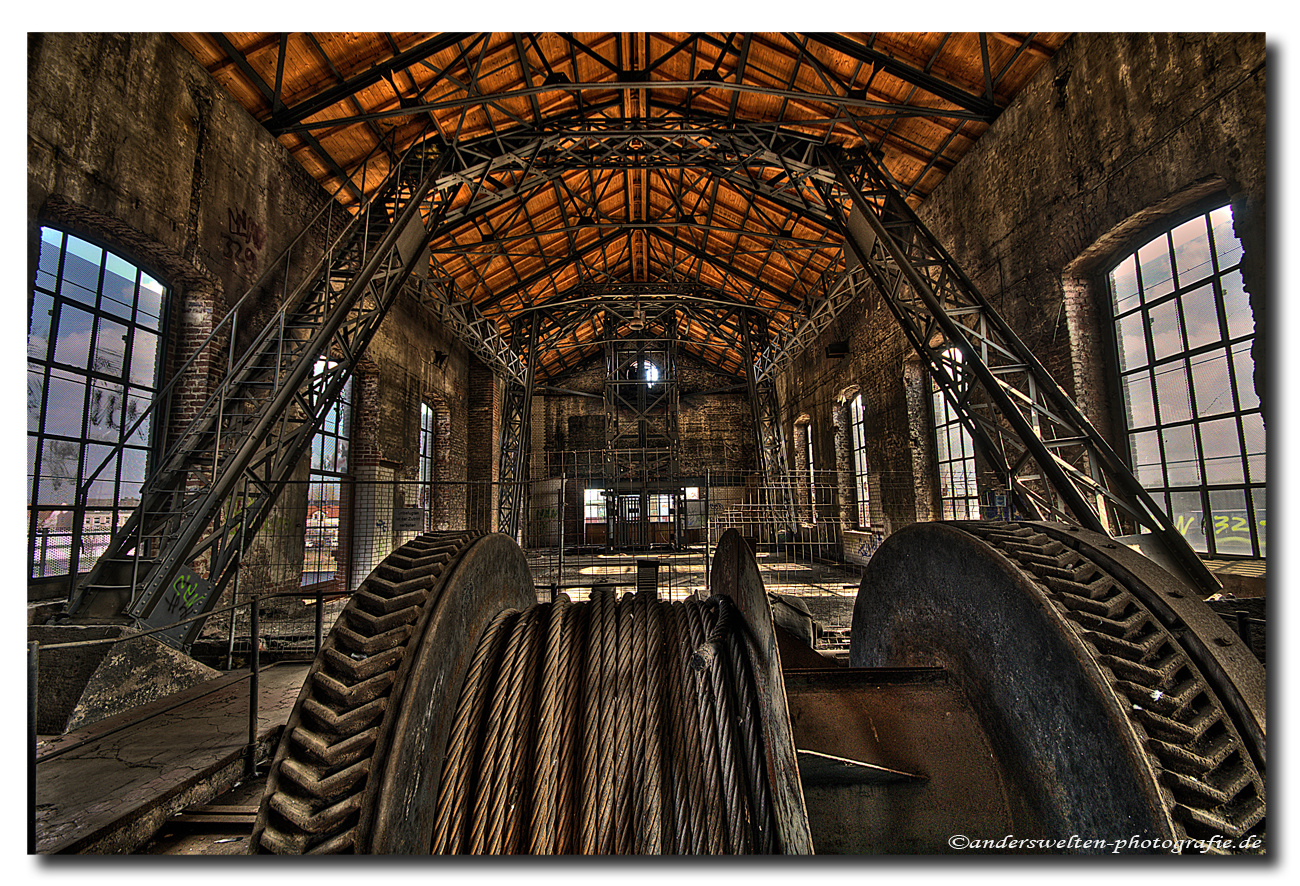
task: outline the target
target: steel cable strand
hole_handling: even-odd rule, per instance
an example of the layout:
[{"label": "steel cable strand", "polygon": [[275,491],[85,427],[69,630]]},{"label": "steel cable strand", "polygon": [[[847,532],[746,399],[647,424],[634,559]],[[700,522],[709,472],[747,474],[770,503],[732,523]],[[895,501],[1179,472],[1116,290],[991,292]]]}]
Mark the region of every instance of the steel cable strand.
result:
[{"label": "steel cable strand", "polygon": [[582,680],[583,645],[590,604],[565,606],[562,628],[561,683],[564,697],[561,719],[556,853],[571,854],[576,851],[579,805],[575,797],[581,782],[579,745],[583,734]]},{"label": "steel cable strand", "polygon": [[780,851],[779,835],[777,831],[762,735],[762,707],[749,656],[742,619],[739,629],[729,633],[727,639],[729,654],[726,660],[734,670],[732,680],[739,703],[740,721],[744,726],[742,747],[745,760],[745,768],[750,774],[751,794],[755,827],[755,851],[762,854],[772,854]]},{"label": "steel cable strand", "polygon": [[533,783],[532,807],[529,852],[536,855],[554,854],[556,847],[556,829],[559,764],[560,718],[564,715],[563,628],[569,606],[568,597],[560,596],[550,610],[541,680],[538,690],[541,697],[538,718],[537,773]]},{"label": "steel cable strand", "polygon": [[643,800],[641,810],[641,826],[638,831],[641,841],[637,851],[642,854],[661,854],[665,851],[661,757],[661,738],[664,728],[660,695],[662,691],[662,614],[664,604],[652,593],[637,594],[641,608],[645,654],[645,671],[642,683],[644,687],[645,703]]},{"label": "steel cable strand", "polygon": [[689,817],[691,830],[690,854],[716,853],[721,844],[721,822],[716,810],[718,791],[709,789],[705,772],[703,742],[700,729],[699,697],[695,679],[688,664],[693,651],[690,641],[689,617],[686,609],[693,601],[688,600],[673,605],[675,627],[674,636],[676,647],[674,658],[681,709],[679,720],[685,742],[686,783],[689,791],[686,812]]},{"label": "steel cable strand", "polygon": [[508,741],[503,756],[512,762],[506,784],[504,819],[505,828],[497,852],[515,854],[526,849],[526,835],[531,829],[531,782],[535,774],[536,720],[544,682],[541,677],[543,645],[553,607],[550,602],[531,607],[535,616],[529,623],[522,638],[521,667],[509,690],[517,699],[507,710],[508,721],[515,725],[507,734]]},{"label": "steel cable strand", "polygon": [[612,592],[607,588],[593,589],[587,621],[585,665],[582,679],[584,707],[583,752],[578,762],[582,773],[580,798],[582,802],[578,848],[582,855],[597,855],[600,850],[599,826],[601,818],[601,770],[609,764],[601,753],[602,746],[605,680],[603,668],[607,622],[604,613],[610,607]]},{"label": "steel cable strand", "polygon": [[[692,637],[696,641],[697,655],[692,656],[692,668],[701,687],[700,692],[705,701],[704,708],[710,721],[705,728],[711,730],[722,791],[726,819],[727,853],[742,854],[747,851],[747,834],[748,824],[737,771],[732,732],[729,726],[725,704],[725,687],[722,682],[723,675],[717,661],[717,653],[724,643],[725,632],[729,625],[721,623],[719,610],[714,604],[702,603],[692,609]],[[702,647],[712,651],[711,664],[701,668],[696,664],[698,652]]]},{"label": "steel cable strand", "polygon": [[615,811],[617,800],[617,768],[616,745],[619,694],[617,665],[619,652],[617,598],[611,591],[601,609],[602,631],[602,655],[599,673],[601,684],[601,726],[598,746],[599,772],[597,835],[597,854],[612,854],[615,850]]},{"label": "steel cable strand", "polygon": [[485,739],[475,761],[476,781],[471,808],[472,812],[467,850],[471,854],[484,854],[487,850],[488,830],[500,797],[500,780],[499,771],[509,765],[501,760],[501,750],[505,731],[514,725],[506,721],[505,714],[508,698],[504,689],[517,662],[520,646],[519,639],[523,632],[529,609],[523,612],[512,627],[496,680],[491,688],[491,701],[484,729]]},{"label": "steel cable strand", "polygon": [[756,787],[754,781],[752,747],[763,722],[752,709],[742,712],[738,696],[740,690],[735,680],[741,665],[736,659],[741,653],[736,640],[745,622],[729,596],[719,594],[711,597],[705,603],[705,610],[714,609],[717,613],[717,621],[709,636],[709,643],[718,653],[709,671],[720,716],[720,733],[724,738],[723,744],[726,749],[722,760],[734,771],[738,792],[740,821],[742,822],[743,848],[738,850],[746,854],[754,852],[760,841],[755,803]]},{"label": "steel cable strand", "polygon": [[636,781],[633,762],[635,688],[633,659],[635,648],[635,619],[634,594],[624,594],[618,605],[618,652],[616,670],[616,681],[618,702],[615,723],[614,749],[615,753],[615,812],[612,824],[613,852],[622,855],[631,854],[633,815],[636,804]]},{"label": "steel cable strand", "polygon": [[[719,764],[717,742],[706,680],[688,664],[688,687],[694,690],[687,696],[694,701],[695,729],[700,738],[699,764],[703,777],[707,834],[707,853],[721,854],[730,846],[724,784]],[[688,663],[694,651],[705,639],[697,600],[687,600],[684,607],[685,636],[686,648],[683,655]]]},{"label": "steel cable strand", "polygon": [[666,736],[663,758],[673,801],[671,805],[670,851],[679,854],[689,854],[692,850],[690,775],[686,768],[689,757],[684,730],[685,718],[685,706],[682,696],[684,682],[677,640],[679,603],[668,603],[661,609],[664,629],[664,669],[666,684],[663,699],[665,712]]},{"label": "steel cable strand", "polygon": [[492,686],[507,639],[519,614],[518,610],[508,609],[498,613],[486,629],[475,650],[456,711],[439,787],[433,844],[434,854],[459,853],[462,849],[466,812],[466,799],[471,793],[469,786],[476,772],[475,748],[483,738],[483,720],[488,698],[487,689]]}]

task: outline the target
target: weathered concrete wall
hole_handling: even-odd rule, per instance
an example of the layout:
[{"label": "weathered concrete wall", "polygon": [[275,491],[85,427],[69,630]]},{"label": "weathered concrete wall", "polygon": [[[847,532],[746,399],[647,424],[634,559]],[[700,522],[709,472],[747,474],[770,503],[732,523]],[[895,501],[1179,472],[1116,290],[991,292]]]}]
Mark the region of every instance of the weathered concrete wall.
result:
[{"label": "weathered concrete wall", "polygon": [[[1146,230],[1212,193],[1226,194],[1232,202],[1258,329],[1266,330],[1267,296],[1265,275],[1266,153],[1265,49],[1262,35],[1077,34],[1068,41],[918,210],[922,219],[991,302],[1105,434],[1113,432],[1104,289],[1098,287],[1104,262],[1141,243]],[[932,445],[928,399],[908,368],[912,351],[889,314],[868,296],[851,306],[779,382],[787,434],[800,413],[811,415],[817,470],[833,470],[833,411],[837,395],[857,387],[863,394],[868,426],[868,457],[873,475],[880,473],[882,518],[888,530],[932,515],[935,497]],[[837,361],[824,358],[826,344],[848,340],[850,355]],[[1266,340],[1256,342],[1257,386],[1263,392]]]}]

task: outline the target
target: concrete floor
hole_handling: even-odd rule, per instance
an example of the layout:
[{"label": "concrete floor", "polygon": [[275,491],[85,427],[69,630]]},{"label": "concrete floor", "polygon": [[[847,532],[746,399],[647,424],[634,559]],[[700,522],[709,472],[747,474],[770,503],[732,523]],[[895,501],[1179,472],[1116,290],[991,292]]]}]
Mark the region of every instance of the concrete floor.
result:
[{"label": "concrete floor", "polygon": [[[245,672],[228,675],[73,732],[37,742],[35,823],[37,853],[131,853],[147,842],[167,819],[184,809],[228,793],[244,777],[249,731],[249,674]],[[259,757],[265,757],[274,747],[305,678],[308,665],[283,663],[264,668],[259,674],[256,732]]]}]

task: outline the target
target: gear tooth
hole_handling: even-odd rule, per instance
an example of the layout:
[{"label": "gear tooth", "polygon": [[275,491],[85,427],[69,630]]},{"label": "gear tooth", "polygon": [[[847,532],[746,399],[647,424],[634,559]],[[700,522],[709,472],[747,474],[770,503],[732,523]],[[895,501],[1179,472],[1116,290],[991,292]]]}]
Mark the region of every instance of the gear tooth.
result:
[{"label": "gear tooth", "polygon": [[428,532],[387,556],[349,601],[330,632],[288,721],[285,740],[269,775],[251,850],[260,853],[295,854],[341,853],[356,850],[356,825],[370,779],[373,752],[387,724],[391,722],[388,697],[403,660],[413,627],[432,598],[428,592],[449,562],[477,536],[474,532],[449,535]]},{"label": "gear tooth", "polygon": [[1150,754],[1174,816],[1194,839],[1216,834],[1241,838],[1264,820],[1266,806],[1263,777],[1252,762],[1241,739],[1191,655],[1135,595],[1080,552],[1016,525],[971,523],[961,527],[1000,551],[1024,570],[1092,651],[1095,661],[1125,705],[1123,710]]}]

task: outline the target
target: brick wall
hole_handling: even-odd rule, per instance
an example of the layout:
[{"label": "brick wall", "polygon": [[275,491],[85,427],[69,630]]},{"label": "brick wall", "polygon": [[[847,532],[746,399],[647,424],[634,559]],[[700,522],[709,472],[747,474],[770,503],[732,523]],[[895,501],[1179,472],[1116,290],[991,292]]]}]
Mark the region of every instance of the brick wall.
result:
[{"label": "brick wall", "polygon": [[[1096,278],[1105,259],[1151,224],[1211,191],[1230,196],[1245,251],[1247,283],[1258,327],[1266,305],[1264,268],[1265,164],[1264,40],[1260,34],[1187,35],[1111,33],[1074,35],[919,208],[918,213],[979,288],[1104,434],[1113,436],[1111,374],[1102,337],[1110,335]],[[863,392],[868,419],[868,458],[881,483],[881,519],[890,529],[937,515],[929,384],[891,316],[868,294],[850,307],[777,383],[787,431],[801,412],[811,415],[818,471],[834,468],[834,400],[855,385]],[[848,340],[850,355],[838,360],[824,357],[827,343]]]}]

